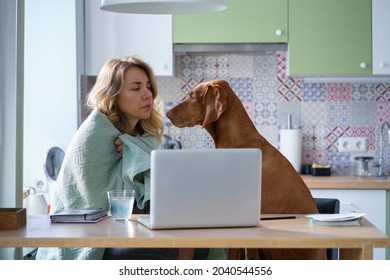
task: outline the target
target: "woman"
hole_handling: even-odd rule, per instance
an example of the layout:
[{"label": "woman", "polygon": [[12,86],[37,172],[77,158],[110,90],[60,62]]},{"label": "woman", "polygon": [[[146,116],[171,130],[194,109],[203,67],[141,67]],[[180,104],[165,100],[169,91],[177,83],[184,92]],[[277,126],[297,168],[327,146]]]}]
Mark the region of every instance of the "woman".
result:
[{"label": "woman", "polygon": [[134,136],[139,136],[147,132],[154,136],[161,142],[163,135],[163,123],[161,114],[156,107],[158,93],[156,80],[150,66],[144,62],[139,58],[133,56],[120,59],[114,59],[106,63],[103,67],[94,86],[90,92],[87,99],[87,105],[92,109],[98,109],[101,113],[105,114],[112,123],[121,133],[125,133]]},{"label": "woman", "polygon": [[[163,122],[159,107],[157,85],[152,69],[149,65],[136,56],[119,59],[112,59],[103,66],[92,89],[87,97],[87,105],[92,109],[91,113],[76,132],[66,153],[60,173],[57,179],[51,205],[51,213],[56,213],[67,209],[76,208],[103,207],[108,208],[107,191],[111,189],[123,189],[130,188],[136,190],[136,206],[140,209],[146,209],[150,197],[149,188],[150,166],[150,151],[157,148],[163,137]],[[36,259],[178,259],[178,249],[125,249],[73,248],[39,248]],[[117,153],[114,141],[119,137],[124,146],[122,155]]]}]

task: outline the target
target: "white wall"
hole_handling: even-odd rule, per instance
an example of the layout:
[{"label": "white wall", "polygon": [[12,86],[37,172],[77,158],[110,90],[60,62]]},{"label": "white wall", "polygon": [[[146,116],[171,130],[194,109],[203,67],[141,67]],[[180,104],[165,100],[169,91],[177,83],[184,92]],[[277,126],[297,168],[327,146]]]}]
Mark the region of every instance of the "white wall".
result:
[{"label": "white wall", "polygon": [[131,55],[138,55],[151,65],[155,74],[161,76],[171,76],[173,73],[173,55],[172,32],[172,15],[157,15],[135,14],[116,13],[104,11],[99,8],[102,0],[85,0],[85,74],[90,75],[97,75],[105,62],[113,58]]},{"label": "white wall", "polygon": [[[48,149],[56,145],[65,151],[77,128],[77,87],[76,52],[76,0],[25,0],[25,79],[24,114],[24,186],[33,186],[37,179],[43,179],[46,184],[48,183],[44,174],[43,168],[44,156]],[[49,192],[45,191],[46,198],[50,200]]]}]

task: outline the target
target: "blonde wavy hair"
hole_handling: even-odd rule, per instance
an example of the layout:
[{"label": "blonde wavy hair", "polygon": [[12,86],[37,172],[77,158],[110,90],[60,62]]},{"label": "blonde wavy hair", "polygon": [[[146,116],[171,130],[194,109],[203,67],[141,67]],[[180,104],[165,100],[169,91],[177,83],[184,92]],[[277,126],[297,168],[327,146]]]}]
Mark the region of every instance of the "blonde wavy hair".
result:
[{"label": "blonde wavy hair", "polygon": [[[108,117],[108,118],[117,129],[122,133],[138,136],[146,132],[154,136],[161,142],[163,137],[162,103],[158,96],[157,82],[152,69],[149,65],[137,56],[129,56],[124,58],[114,59],[107,62],[102,68],[97,78],[96,82],[88,94],[86,102],[87,106],[93,109],[97,109]],[[119,94],[123,86],[125,73],[127,70],[134,67],[138,67],[146,73],[149,79],[154,102],[153,110],[149,119],[139,120],[134,130],[130,132],[126,116],[120,109],[118,105],[118,100]]]}]

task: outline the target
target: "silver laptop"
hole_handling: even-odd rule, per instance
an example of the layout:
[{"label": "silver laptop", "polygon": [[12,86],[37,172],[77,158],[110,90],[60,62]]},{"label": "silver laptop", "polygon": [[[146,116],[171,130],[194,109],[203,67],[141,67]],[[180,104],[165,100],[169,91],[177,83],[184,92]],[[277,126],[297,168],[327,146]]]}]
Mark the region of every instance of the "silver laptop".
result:
[{"label": "silver laptop", "polygon": [[139,222],[152,229],[187,228],[234,227],[241,227],[258,226],[260,221],[261,197],[261,170],[262,154],[260,149],[221,149],[177,150],[154,150],[151,154],[151,190],[150,215],[140,217]]}]

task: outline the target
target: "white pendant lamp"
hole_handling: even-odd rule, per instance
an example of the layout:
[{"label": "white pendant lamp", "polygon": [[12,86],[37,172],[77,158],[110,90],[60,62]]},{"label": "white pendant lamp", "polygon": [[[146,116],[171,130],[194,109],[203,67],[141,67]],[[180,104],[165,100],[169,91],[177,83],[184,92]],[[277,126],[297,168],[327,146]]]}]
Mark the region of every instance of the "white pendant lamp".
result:
[{"label": "white pendant lamp", "polygon": [[226,1],[224,0],[101,0],[101,4],[100,9],[107,11],[120,13],[143,14],[186,14],[195,13],[216,12],[224,10],[227,8]]}]

